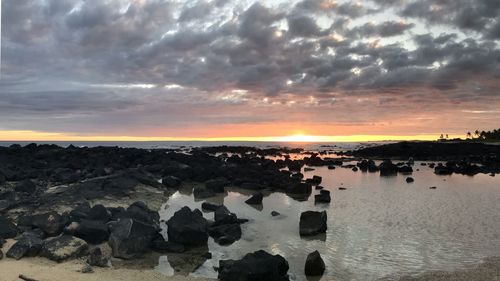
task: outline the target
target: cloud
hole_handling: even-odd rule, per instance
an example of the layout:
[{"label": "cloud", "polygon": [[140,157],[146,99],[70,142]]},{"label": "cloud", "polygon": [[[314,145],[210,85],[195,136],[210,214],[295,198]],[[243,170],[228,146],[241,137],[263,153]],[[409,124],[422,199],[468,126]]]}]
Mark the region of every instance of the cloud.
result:
[{"label": "cloud", "polygon": [[[384,110],[360,106],[366,102],[376,102],[378,107],[388,107],[404,100],[413,100],[429,106],[445,105],[450,102],[468,104],[478,109],[498,103],[494,96],[499,90],[498,79],[500,72],[500,48],[495,40],[500,38],[500,3],[495,0],[475,1],[459,0],[453,1],[431,0],[414,1],[378,0],[355,2],[323,0],[277,1],[272,2],[207,0],[181,1],[154,0],[144,1],[115,0],[99,1],[33,0],[30,6],[24,1],[3,1],[2,70],[0,107],[13,126],[37,128],[41,116],[66,116],[79,124],[76,128],[90,130],[101,123],[118,124],[119,117],[125,118],[133,124],[147,126],[147,122],[158,124],[165,119],[170,124],[178,122],[206,123],[230,119],[229,115],[239,116],[244,105],[249,113],[233,122],[277,120],[281,116],[310,116],[322,111],[325,123],[334,114],[348,114],[345,105],[357,105],[368,112],[355,118],[364,119]],[[54,130],[73,130],[72,126],[54,120]],[[268,106],[278,108],[275,113],[269,113]],[[251,119],[251,114],[260,114],[263,118]],[[191,116],[182,120],[181,113]],[[474,99],[479,94],[487,99]],[[179,85],[170,89],[164,85]],[[150,84],[156,87],[137,87]]]}]

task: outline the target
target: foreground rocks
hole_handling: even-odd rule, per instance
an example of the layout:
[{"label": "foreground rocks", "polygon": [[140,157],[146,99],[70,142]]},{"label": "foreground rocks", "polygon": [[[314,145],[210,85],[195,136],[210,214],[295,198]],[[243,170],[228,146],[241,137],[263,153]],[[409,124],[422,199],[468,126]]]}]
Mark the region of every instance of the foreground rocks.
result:
[{"label": "foreground rocks", "polygon": [[287,281],[289,278],[287,273],[289,268],[288,262],[280,255],[273,255],[261,250],[256,252],[245,255],[241,260],[222,260],[219,262],[218,279],[222,281],[257,281],[255,280],[264,281]]},{"label": "foreground rocks", "polygon": [[63,235],[63,236],[52,238],[44,242],[40,252],[40,255],[54,261],[58,262],[62,262],[67,260],[84,256],[88,253],[88,244],[84,240],[71,236],[67,235]]},{"label": "foreground rocks", "polygon": [[192,246],[199,246],[206,245],[208,240],[208,223],[201,213],[198,209],[192,210],[188,207],[183,207],[178,211],[167,221],[169,241],[175,242],[183,245]]},{"label": "foreground rocks", "polygon": [[300,217],[299,230],[301,236],[313,236],[318,234],[325,233],[327,229],[327,215],[326,211],[319,212],[313,211],[307,211],[302,213]]},{"label": "foreground rocks", "polygon": [[325,264],[318,251],[314,252],[310,253],[307,257],[305,265],[305,269],[304,271],[306,276],[322,276],[325,270]]},{"label": "foreground rocks", "polygon": [[158,229],[151,225],[131,218],[125,218],[112,225],[112,231],[109,239],[109,243],[112,249],[113,256],[124,259],[131,259],[140,257],[148,250],[154,237],[156,236]]}]

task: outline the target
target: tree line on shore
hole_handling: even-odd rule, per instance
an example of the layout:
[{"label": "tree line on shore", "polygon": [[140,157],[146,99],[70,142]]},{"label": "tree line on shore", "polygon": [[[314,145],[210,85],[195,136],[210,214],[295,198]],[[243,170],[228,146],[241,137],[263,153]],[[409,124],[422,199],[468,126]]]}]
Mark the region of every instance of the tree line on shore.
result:
[{"label": "tree line on shore", "polygon": [[[500,141],[500,129],[493,129],[495,130],[487,131],[483,131],[475,130],[474,132],[470,132],[470,131],[466,133],[466,140],[474,140],[495,141]],[[448,140],[448,134],[441,134],[439,138],[440,141]]]}]

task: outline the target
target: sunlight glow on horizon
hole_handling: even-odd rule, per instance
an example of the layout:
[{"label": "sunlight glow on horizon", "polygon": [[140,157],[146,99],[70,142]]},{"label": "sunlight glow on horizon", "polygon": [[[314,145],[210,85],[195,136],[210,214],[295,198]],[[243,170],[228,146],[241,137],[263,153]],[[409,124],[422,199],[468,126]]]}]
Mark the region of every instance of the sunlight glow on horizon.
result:
[{"label": "sunlight glow on horizon", "polygon": [[[354,135],[332,136],[322,136],[302,134],[294,134],[286,136],[247,136],[225,137],[148,137],[126,136],[95,136],[75,135],[60,133],[55,133],[31,131],[4,131],[0,130],[0,141],[94,141],[188,141],[244,141],[267,142],[300,143],[331,142],[353,142],[384,141],[425,140],[438,140],[439,134],[403,135]],[[450,139],[462,137],[459,135],[450,135]]]}]

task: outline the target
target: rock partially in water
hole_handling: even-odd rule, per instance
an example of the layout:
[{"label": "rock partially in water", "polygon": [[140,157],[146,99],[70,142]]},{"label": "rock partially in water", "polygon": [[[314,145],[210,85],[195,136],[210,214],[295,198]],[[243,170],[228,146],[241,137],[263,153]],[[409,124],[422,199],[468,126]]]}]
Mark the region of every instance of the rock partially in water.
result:
[{"label": "rock partially in water", "polygon": [[170,188],[177,188],[181,185],[182,181],[182,180],[177,177],[173,176],[166,176],[162,178],[162,184]]},{"label": "rock partially in water", "polygon": [[42,247],[43,240],[36,236],[32,234],[28,233],[29,234],[23,234],[18,240],[15,244],[13,244],[6,254],[7,257],[12,258],[18,260],[26,256],[31,257],[37,256]]},{"label": "rock partially in water", "polygon": [[193,194],[196,199],[204,199],[217,196],[216,195],[216,194],[210,190],[207,189],[202,187],[195,187],[193,190]]},{"label": "rock partially in water", "polygon": [[301,237],[302,236],[311,236],[326,232],[327,228],[327,215],[326,211],[319,212],[313,211],[308,211],[301,213],[299,227]]},{"label": "rock partially in water", "polygon": [[183,207],[178,211],[167,221],[168,229],[168,239],[170,241],[190,246],[199,246],[206,245],[208,240],[208,223],[200,211],[196,209],[192,211],[189,207]]},{"label": "rock partially in water", "polygon": [[224,193],[225,191],[225,187],[229,185],[229,181],[225,178],[215,178],[217,179],[212,179],[205,182],[205,187],[209,190],[215,193]]},{"label": "rock partially in water", "polygon": [[256,252],[247,254],[240,260],[219,260],[218,279],[222,281],[258,281],[288,281],[289,277],[287,273],[289,268],[288,262],[280,255],[272,255],[262,250]]},{"label": "rock partially in water", "polygon": [[211,211],[215,211],[217,209],[223,205],[220,205],[214,204],[207,202],[203,202],[201,206],[203,210]]},{"label": "rock partially in water", "polygon": [[153,240],[151,244],[151,249],[156,252],[161,253],[182,253],[186,251],[185,247],[182,244],[170,241],[165,241],[165,240],[161,234],[158,234],[158,237]]},{"label": "rock partially in water", "polygon": [[315,203],[330,203],[331,201],[330,191],[324,190],[320,190],[320,194],[315,195]]},{"label": "rock partially in water", "polygon": [[214,238],[214,239],[218,244],[223,245],[229,245],[240,239],[242,234],[241,228],[240,224],[236,223],[231,224],[216,225],[209,227],[209,235]]},{"label": "rock partially in water", "polygon": [[244,202],[250,205],[258,205],[262,204],[263,199],[264,195],[260,192],[257,193],[253,195],[248,199]]},{"label": "rock partially in water", "polygon": [[384,160],[378,167],[380,171],[380,176],[389,176],[396,175],[398,171],[398,166],[394,164],[393,164],[391,160]]},{"label": "rock partially in water", "polygon": [[18,232],[18,228],[12,222],[6,218],[2,216],[0,216],[0,238],[2,238],[7,239],[16,237]]},{"label": "rock partially in water", "polygon": [[414,181],[415,180],[411,177],[407,177],[406,180],[407,183],[413,183]]},{"label": "rock partially in water", "polygon": [[310,253],[307,257],[305,265],[305,275],[308,276],[322,276],[325,270],[325,264],[319,252],[317,251],[313,251],[315,252]]},{"label": "rock partially in water", "polygon": [[442,162],[441,164],[440,162],[434,169],[434,173],[438,175],[449,175],[453,174],[453,168],[447,166],[443,166]]},{"label": "rock partially in water", "polygon": [[49,259],[57,262],[61,262],[72,259],[81,257],[87,254],[88,250],[88,244],[83,240],[72,236],[66,235],[62,235],[62,236],[51,238],[45,241],[40,252],[40,255]]},{"label": "rock partially in water", "polygon": [[312,185],[317,185],[321,184],[322,180],[322,177],[320,176],[314,175],[312,178],[308,179],[306,179],[306,183],[308,183]]},{"label": "rock partially in water", "polygon": [[153,239],[156,237],[158,230],[155,226],[130,218],[125,218],[112,225],[111,229],[112,229],[109,241],[112,251],[114,257],[125,259],[130,259],[137,258],[143,255],[149,248]]},{"label": "rock partially in water", "polygon": [[271,214],[271,216],[275,217],[280,215],[280,213],[276,211],[272,211]]}]

